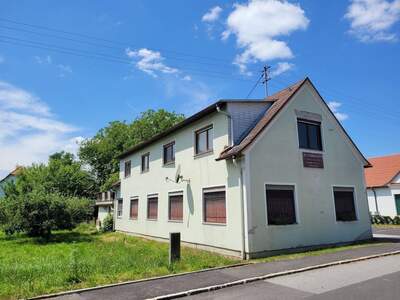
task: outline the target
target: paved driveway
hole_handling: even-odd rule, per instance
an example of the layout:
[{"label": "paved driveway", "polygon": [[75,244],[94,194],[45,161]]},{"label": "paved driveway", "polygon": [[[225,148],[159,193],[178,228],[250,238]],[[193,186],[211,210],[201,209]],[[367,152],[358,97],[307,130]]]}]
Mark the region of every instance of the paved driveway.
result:
[{"label": "paved driveway", "polygon": [[381,234],[390,235],[399,236],[400,238],[400,226],[397,227],[399,228],[381,228],[373,227],[373,233],[376,234]]}]

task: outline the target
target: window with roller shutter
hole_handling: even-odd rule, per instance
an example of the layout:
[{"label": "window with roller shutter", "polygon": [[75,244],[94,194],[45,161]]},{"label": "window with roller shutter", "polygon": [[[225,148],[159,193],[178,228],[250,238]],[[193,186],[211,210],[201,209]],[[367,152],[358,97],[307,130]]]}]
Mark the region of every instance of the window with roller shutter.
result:
[{"label": "window with roller shutter", "polygon": [[203,192],[204,222],[209,223],[215,223],[226,224],[227,219],[226,216],[226,196],[225,187],[219,188],[204,189]]},{"label": "window with roller shutter", "polygon": [[157,220],[158,216],[158,196],[148,196],[147,203],[147,219],[152,220]]},{"label": "window with roller shutter", "polygon": [[169,220],[176,221],[182,221],[183,219],[183,194],[179,193],[181,194],[170,194],[169,197]]}]

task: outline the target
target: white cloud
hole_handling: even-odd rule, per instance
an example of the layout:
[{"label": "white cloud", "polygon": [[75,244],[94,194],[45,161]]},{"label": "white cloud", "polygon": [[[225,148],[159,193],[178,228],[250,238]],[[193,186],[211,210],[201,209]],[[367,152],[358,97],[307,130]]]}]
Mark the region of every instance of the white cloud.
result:
[{"label": "white cloud", "polygon": [[160,52],[144,48],[137,50],[132,50],[128,47],[125,52],[128,57],[135,60],[135,66],[140,70],[154,77],[158,77],[157,73],[172,74],[178,73],[180,71],[175,68],[167,66],[164,62],[164,57],[162,57]]},{"label": "white cloud", "polygon": [[394,24],[400,20],[400,0],[389,1],[383,0],[352,0],[344,17],[350,21],[350,28],[349,32],[358,38],[361,42],[393,41],[397,39],[396,33],[390,32]]},{"label": "white cloud", "polygon": [[34,56],[35,61],[39,64],[42,65],[51,65],[57,69],[59,74],[58,75],[60,78],[64,77],[68,74],[71,74],[72,72],[72,68],[68,65],[63,64],[59,64],[53,63],[53,60],[51,56],[49,55],[41,57],[39,56]]},{"label": "white cloud", "polygon": [[76,143],[81,141],[82,137],[72,137],[79,129],[59,120],[50,112],[50,108],[41,99],[29,92],[4,81],[0,81],[0,173],[5,174],[14,168],[16,164],[23,165],[28,165],[34,162],[43,162],[47,161],[48,155],[57,151],[64,150],[76,153],[78,147]]},{"label": "white cloud", "polygon": [[294,64],[286,62],[278,62],[276,68],[272,70],[271,75],[271,77],[276,77],[280,75],[285,72],[289,71],[289,70],[293,69],[294,65]]},{"label": "white cloud", "polygon": [[220,15],[222,11],[222,9],[220,6],[216,6],[212,8],[207,12],[207,13],[203,15],[202,20],[204,22],[214,22],[219,19]]},{"label": "white cloud", "polygon": [[266,61],[276,59],[288,59],[294,56],[286,41],[282,41],[282,37],[288,36],[295,31],[300,30],[304,30],[308,27],[309,21],[300,5],[278,0],[251,0],[245,4],[235,4],[233,10],[228,17],[226,23],[227,29],[221,34],[224,41],[232,35],[236,36],[236,41],[239,48],[243,49],[242,53],[236,56],[234,63],[237,64],[242,72],[246,72],[247,64],[262,61]]},{"label": "white cloud", "polygon": [[349,116],[346,114],[339,111],[339,110],[342,105],[342,103],[335,101],[330,101],[328,104],[329,107],[339,121],[343,121],[347,119],[348,119]]},{"label": "white cloud", "polygon": [[4,81],[0,81],[0,109],[26,110],[39,114],[44,115],[50,115],[49,107],[36,96],[22,89],[20,89]]},{"label": "white cloud", "polygon": [[187,81],[191,81],[192,80],[191,76],[187,75],[185,75],[182,79],[182,80]]}]

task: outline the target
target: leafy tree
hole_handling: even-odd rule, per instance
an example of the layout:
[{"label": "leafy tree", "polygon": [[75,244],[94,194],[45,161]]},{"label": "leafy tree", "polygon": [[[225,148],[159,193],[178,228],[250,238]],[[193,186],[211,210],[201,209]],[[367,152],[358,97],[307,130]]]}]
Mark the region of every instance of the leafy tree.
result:
[{"label": "leafy tree", "polygon": [[78,224],[91,218],[93,211],[93,201],[85,198],[69,197],[53,193],[47,193],[41,190],[35,190],[28,193],[9,196],[0,201],[0,209],[2,212],[0,219],[0,224],[3,230],[8,234],[13,234],[19,232],[25,232],[31,236],[48,237],[54,229],[72,229]]},{"label": "leafy tree", "polygon": [[110,123],[104,128],[100,129],[93,138],[85,140],[81,145],[79,152],[79,156],[82,161],[90,166],[97,179],[97,181],[103,191],[108,189],[113,182],[110,181],[119,178],[115,174],[119,173],[119,162],[115,157],[129,148],[154,136],[166,130],[184,119],[183,115],[161,109],[159,110],[148,110],[144,112],[130,124],[125,122],[115,121]]},{"label": "leafy tree", "polygon": [[5,189],[5,194],[21,194],[28,193],[34,190],[40,190],[47,193],[57,193],[66,196],[73,196],[93,198],[96,191],[97,190],[96,183],[91,173],[83,169],[81,163],[75,160],[73,154],[62,152],[53,154],[49,157],[49,161],[47,165],[43,164],[34,164],[30,167],[26,167],[16,179],[14,191],[11,191],[9,187]]}]

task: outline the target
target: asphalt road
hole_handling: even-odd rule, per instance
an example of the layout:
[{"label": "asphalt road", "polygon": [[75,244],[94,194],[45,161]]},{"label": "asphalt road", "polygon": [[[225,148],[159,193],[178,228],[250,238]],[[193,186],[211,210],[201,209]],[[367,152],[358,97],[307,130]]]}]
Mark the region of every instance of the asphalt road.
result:
[{"label": "asphalt road", "polygon": [[400,255],[391,256],[336,266],[291,275],[273,278],[268,280],[223,289],[212,292],[194,295],[185,299],[262,299],[266,300],[279,299],[314,299],[355,299],[370,300],[381,299],[385,300],[390,299],[400,299]]}]

